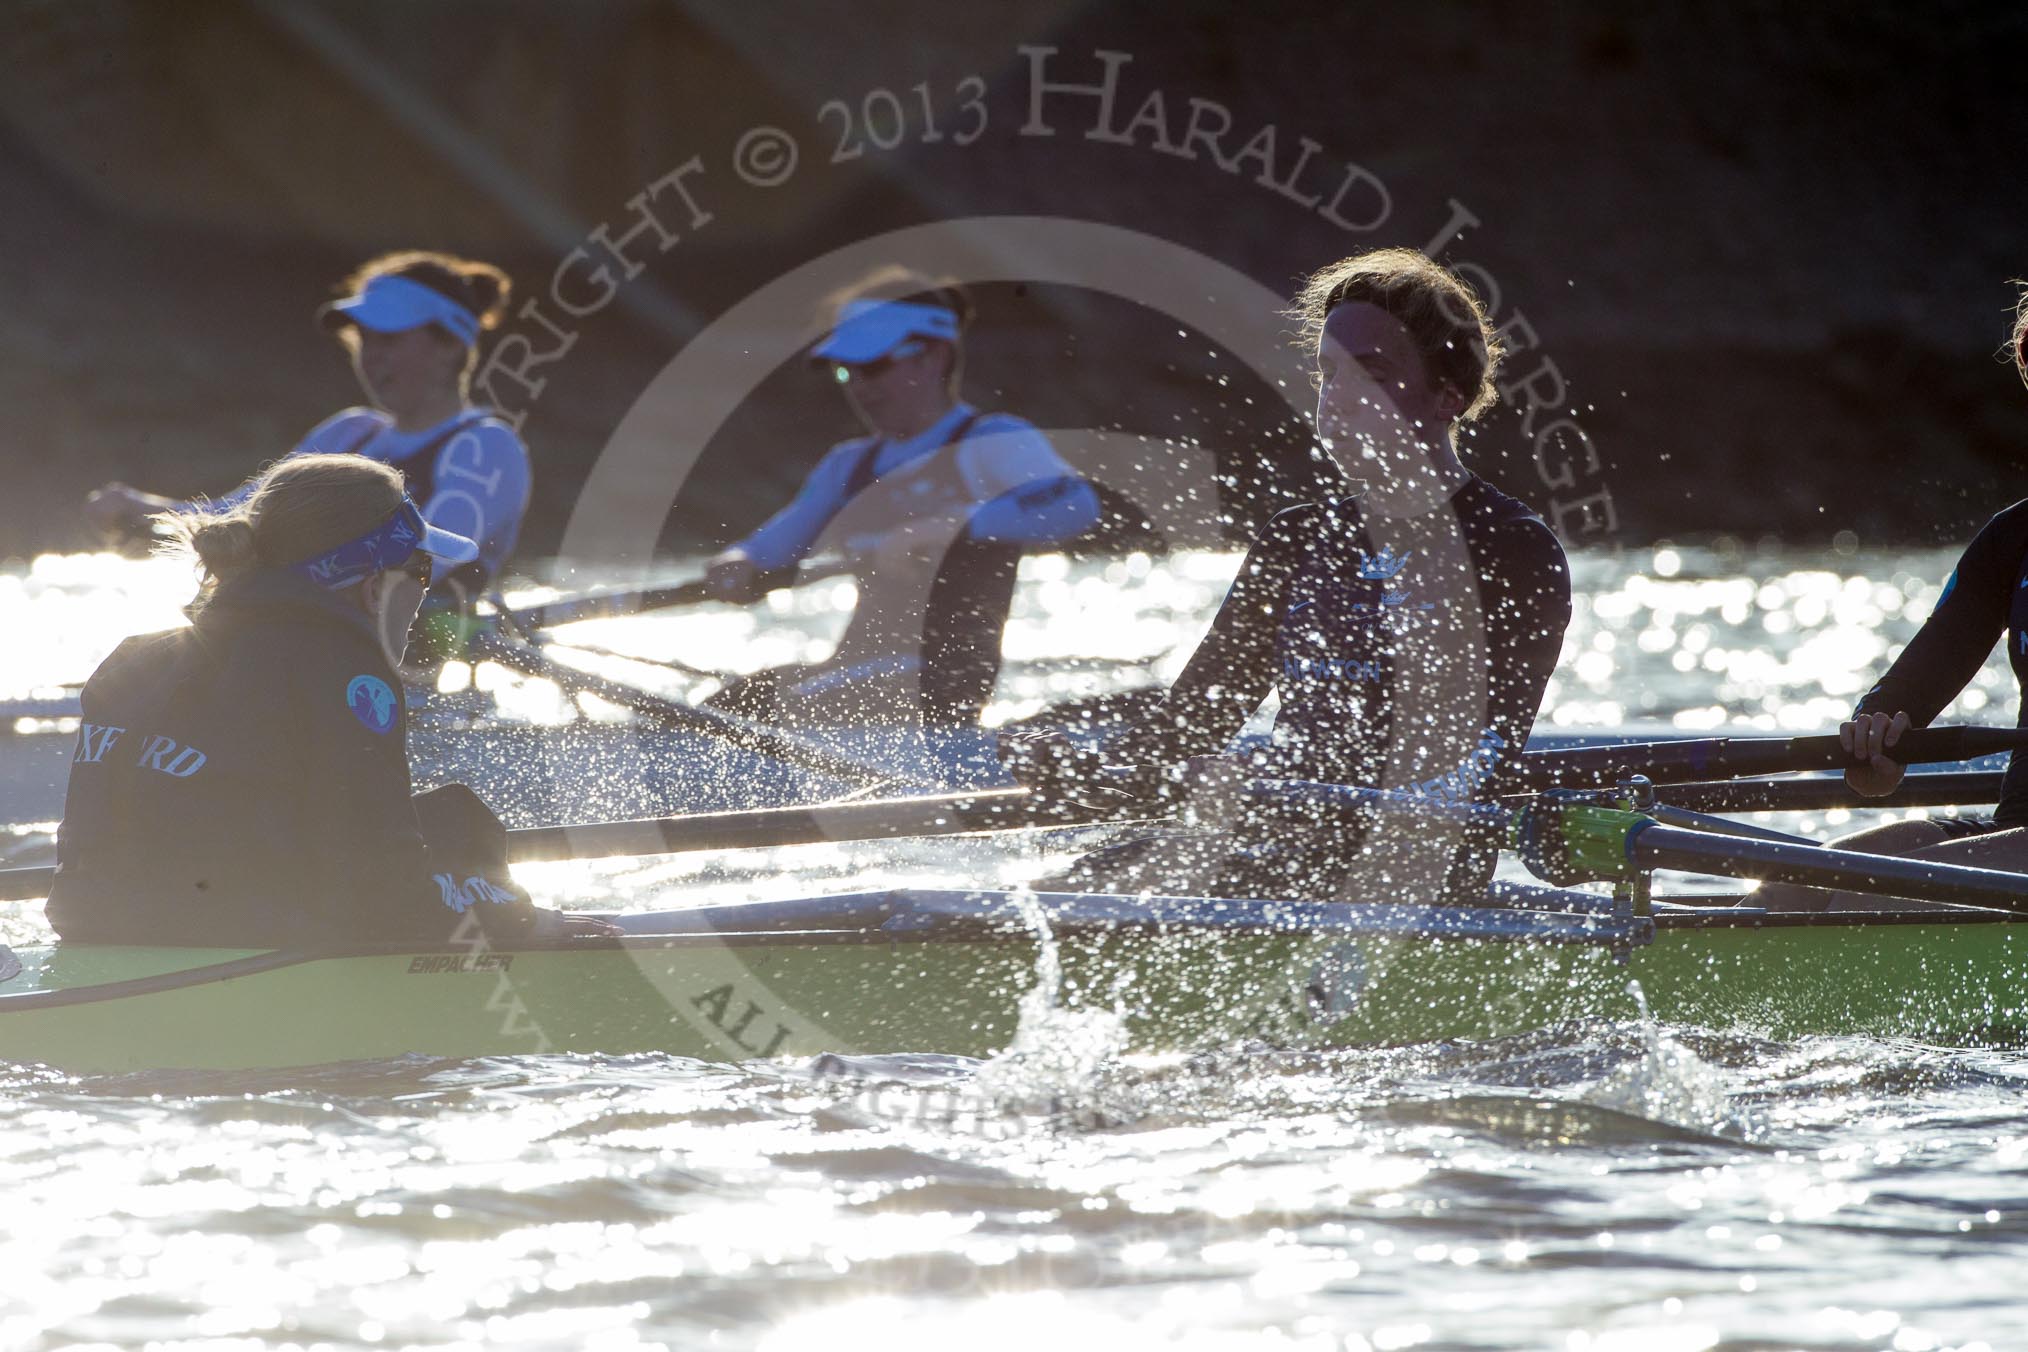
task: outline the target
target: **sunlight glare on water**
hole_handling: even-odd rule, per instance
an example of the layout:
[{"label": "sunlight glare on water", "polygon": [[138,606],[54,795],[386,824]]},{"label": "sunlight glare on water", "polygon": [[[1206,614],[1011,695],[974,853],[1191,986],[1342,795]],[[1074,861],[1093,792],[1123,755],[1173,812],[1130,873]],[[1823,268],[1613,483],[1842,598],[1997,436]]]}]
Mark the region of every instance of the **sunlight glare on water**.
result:
[{"label": "sunlight glare on water", "polygon": [[169,557],[139,561],[108,554],[40,555],[25,566],[13,562],[0,568],[0,625],[12,638],[0,651],[0,699],[26,699],[84,679],[124,636],[186,624],[182,609],[195,593],[195,577],[189,564]]},{"label": "sunlight glare on water", "polygon": [[[1785,1040],[1649,1021],[1630,995],[1612,1016],[1490,1041],[1329,1052],[1253,1044],[1122,1055],[1116,1027],[1138,990],[1054,981],[1044,966],[1020,986],[1035,993],[1028,1043],[999,1058],[871,1054],[725,1065],[668,1055],[397,1059],[285,1073],[153,1073],[96,1079],[0,1068],[0,1347],[672,1347],[1496,1349],[2001,1348],[2028,1345],[2018,1271],[2028,1247],[2028,1063],[2018,1054],[1849,1036]],[[1681,547],[1574,560],[1579,601],[1544,726],[1820,731],[1832,725],[1934,603],[1947,553],[1763,554]],[[1202,632],[1238,559],[1229,552],[1122,561],[1029,560],[1009,627],[1001,712],[1169,679]],[[537,897],[595,909],[642,910],[920,885],[1009,887],[1058,865],[1079,847],[1071,837],[853,842],[522,867]],[[15,635],[0,681],[16,697],[81,680],[125,633],[179,622],[190,579],[178,565],[73,555],[0,573],[0,617]],[[850,591],[825,585],[776,597],[763,619],[715,606],[580,625],[583,642],[732,672],[823,651],[841,626]],[[540,724],[577,716],[553,687],[482,667],[476,674]],[[1963,714],[2011,707],[2011,676],[1996,658],[1958,704]],[[21,816],[0,842],[9,863],[49,862],[49,829]],[[47,937],[35,902],[0,904],[0,941],[26,947]],[[30,735],[0,743],[6,781],[41,766]],[[906,1006],[914,992],[876,984],[849,997]],[[697,680],[665,672],[660,688],[684,694]]]}]

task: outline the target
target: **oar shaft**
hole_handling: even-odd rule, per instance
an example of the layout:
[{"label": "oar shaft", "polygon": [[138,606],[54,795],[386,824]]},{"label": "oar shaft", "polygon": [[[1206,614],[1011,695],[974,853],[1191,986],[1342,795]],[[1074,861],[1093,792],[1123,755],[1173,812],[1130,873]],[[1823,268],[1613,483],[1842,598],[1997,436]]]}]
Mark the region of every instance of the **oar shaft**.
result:
[{"label": "oar shaft", "polygon": [[[597,619],[631,615],[642,611],[694,605],[718,598],[702,579],[660,588],[626,590],[548,602],[503,612],[520,628],[543,628]],[[771,589],[800,586],[852,571],[843,561],[833,558],[805,564],[798,571],[782,573]]]},{"label": "oar shaft", "polygon": [[653,819],[518,829],[509,832],[510,859],[522,862],[769,847],[835,841],[950,835],[1021,827],[1076,824],[1108,818],[1072,805],[1048,805],[1021,788],[825,805],[686,815]]},{"label": "oar shaft", "polygon": [[[760,848],[821,842],[964,834],[993,830],[1070,825],[1119,820],[1118,814],[1042,799],[1019,787],[972,792],[796,807],[693,814],[647,819],[514,829],[507,832],[509,858],[514,862],[536,862],[722,849]],[[56,870],[50,867],[0,869],[0,902],[46,897]]]},{"label": "oar shaft", "polygon": [[[1854,762],[1836,735],[1788,738],[1721,738],[1622,744],[1525,753],[1514,762],[1513,774],[1526,788],[1608,786],[1639,774],[1658,784],[1842,768]],[[1887,754],[1905,765],[1955,762],[2028,746],[2028,729],[1953,726],[1906,731]]]},{"label": "oar shaft", "polygon": [[701,603],[711,598],[711,593],[701,580],[669,587],[621,591],[562,600],[514,609],[504,613],[519,627],[537,629],[591,620],[635,614],[641,611]]},{"label": "oar shaft", "polygon": [[1907,775],[1894,792],[1880,797],[1866,798],[1852,791],[1841,776],[1820,776],[1796,779],[1695,782],[1662,787],[1658,796],[1668,803],[1700,811],[1811,811],[1842,807],[1855,809],[1987,804],[1997,802],[2002,778],[2000,771],[1954,771]]},{"label": "oar shaft", "polygon": [[732,745],[852,783],[874,783],[894,776],[886,767],[870,765],[790,734],[708,708],[685,704],[572,668],[531,648],[495,635],[478,635],[472,641],[472,656],[500,663],[522,673],[548,679],[568,691],[591,694],[668,727],[716,737]]},{"label": "oar shaft", "polygon": [[1690,810],[1671,803],[1657,803],[1644,809],[1645,813],[1664,825],[1736,838],[1741,837],[1792,844],[1815,846],[1818,842],[1794,834]]},{"label": "oar shaft", "polygon": [[1254,781],[1244,789],[1245,798],[1256,806],[1276,811],[1293,823],[1322,828],[1347,815],[1457,826],[1503,839],[1511,832],[1514,815],[1510,810],[1491,804],[1453,802],[1432,797],[1371,788],[1306,781]]},{"label": "oar shaft", "polygon": [[53,866],[0,869],[0,901],[14,901],[39,899],[47,896],[55,874]]},{"label": "oar shaft", "polygon": [[1993,870],[1805,845],[1711,835],[1660,825],[1644,825],[1629,833],[1626,844],[1627,861],[1639,868],[1667,868],[1923,900],[1965,903],[2028,912],[2028,877]]}]

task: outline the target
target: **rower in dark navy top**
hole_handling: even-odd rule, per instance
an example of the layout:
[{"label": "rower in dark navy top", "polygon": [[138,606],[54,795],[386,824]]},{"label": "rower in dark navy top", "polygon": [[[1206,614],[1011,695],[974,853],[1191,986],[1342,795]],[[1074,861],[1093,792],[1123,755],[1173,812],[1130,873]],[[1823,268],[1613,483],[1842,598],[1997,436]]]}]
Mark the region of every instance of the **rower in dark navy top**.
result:
[{"label": "rower in dark navy top", "polygon": [[1008,414],[979,411],[959,398],[963,334],[972,310],[962,289],[904,269],[888,267],[832,300],[834,327],[814,347],[812,357],[832,377],[870,433],[833,446],[786,507],[710,563],[708,578],[719,597],[749,602],[815,554],[834,553],[846,559],[860,586],[855,612],[833,655],[821,663],[758,673],[711,698],[713,706],[764,719],[889,723],[916,713],[932,728],[973,724],[991,697],[1001,663],[1001,644],[1022,552],[1066,543],[1098,522],[1099,498],[1028,421]]},{"label": "rower in dark navy top", "polygon": [[276,464],[240,506],[224,514],[183,516],[176,524],[207,576],[189,627],[126,639],[87,682],[47,916],[65,941],[246,947],[339,945],[386,940],[441,942],[461,932],[499,936],[605,931],[605,925],[536,909],[505,873],[505,831],[471,791],[456,785],[413,799],[405,743],[406,714],[396,671],[406,634],[434,569],[471,563],[476,544],[426,523],[395,470],[356,455],[308,455]]},{"label": "rower in dark navy top", "polygon": [[[1863,764],[1846,771],[1847,782],[1862,796],[1884,796],[1900,785],[1905,768],[1881,753],[1911,727],[1924,727],[1934,720],[1981,668],[2001,636],[2023,700],[2017,723],[2028,727],[2028,501],[2022,501],[1993,516],[1964,551],[1933,612],[1879,682],[1861,700],[1839,735]],[[1994,816],[1907,820],[1861,831],[1832,842],[1841,848],[2013,871],[2028,871],[2028,756],[2018,751],[2009,760]],[[1879,900],[1770,885],[1760,891],[1766,904],[1781,909],[1878,909]],[[2010,341],[2012,358],[2024,383],[2028,385],[2028,288],[2019,297]]]},{"label": "rower in dark navy top", "polygon": [[[1330,781],[1469,802],[1500,793],[1502,768],[1525,744],[1571,615],[1567,563],[1553,532],[1530,510],[1465,469],[1456,453],[1456,426],[1492,405],[1499,344],[1477,299],[1462,281],[1415,251],[1392,249],[1355,256],[1317,274],[1305,285],[1296,310],[1318,364],[1320,440],[1347,477],[1366,481],[1362,492],[1281,512],[1254,542],[1208,634],[1154,716],[1107,745],[1103,760],[1171,764],[1220,753],[1271,692],[1281,699],[1268,748],[1246,765],[1223,767],[1228,775]],[[1049,887],[1252,895],[1482,899],[1495,855],[1425,831],[1387,833],[1390,839],[1236,823],[1228,831],[1151,838],[1092,855]],[[1060,743],[1048,760],[1074,770]],[[1024,776],[1027,757],[1017,746],[1012,768]]]}]

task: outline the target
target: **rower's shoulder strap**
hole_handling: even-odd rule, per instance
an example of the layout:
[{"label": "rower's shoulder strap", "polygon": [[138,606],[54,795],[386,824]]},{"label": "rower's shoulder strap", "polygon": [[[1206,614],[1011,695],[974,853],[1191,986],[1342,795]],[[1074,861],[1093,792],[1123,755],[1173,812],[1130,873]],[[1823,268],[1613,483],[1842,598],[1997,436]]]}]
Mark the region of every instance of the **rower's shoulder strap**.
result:
[{"label": "rower's shoulder strap", "polygon": [[[880,451],[889,444],[887,438],[870,438],[860,452],[846,478],[844,498],[849,501],[871,485],[877,478],[875,467]],[[962,419],[940,446],[924,459],[943,462],[932,466],[937,472],[953,472],[956,466],[955,457],[981,420],[988,415],[975,410]]]},{"label": "rower's shoulder strap", "polygon": [[393,424],[376,418],[363,419],[364,425],[358,434],[334,452],[340,454],[356,454],[362,452],[364,447]]},{"label": "rower's shoulder strap", "polygon": [[975,410],[964,418],[952,431],[941,446],[928,457],[933,463],[928,467],[931,472],[942,477],[947,488],[957,494],[967,495],[972,491],[960,460],[965,445],[981,420],[985,415]]},{"label": "rower's shoulder strap", "polygon": [[475,408],[468,411],[442,428],[438,433],[398,460],[388,462],[392,465],[403,465],[413,462],[428,462],[456,436],[483,421],[496,415],[490,408]]},{"label": "rower's shoulder strap", "polygon": [[960,422],[936,453],[941,456],[946,455],[955,458],[981,421],[988,415],[975,409]]},{"label": "rower's shoulder strap", "polygon": [[887,444],[885,438],[873,437],[867,440],[855,458],[845,477],[840,503],[854,499],[873,482],[875,477],[875,463],[881,448]]},{"label": "rower's shoulder strap", "polygon": [[942,449],[953,450],[959,447],[967,440],[978,423],[987,415],[983,411],[974,410],[955,428]]}]

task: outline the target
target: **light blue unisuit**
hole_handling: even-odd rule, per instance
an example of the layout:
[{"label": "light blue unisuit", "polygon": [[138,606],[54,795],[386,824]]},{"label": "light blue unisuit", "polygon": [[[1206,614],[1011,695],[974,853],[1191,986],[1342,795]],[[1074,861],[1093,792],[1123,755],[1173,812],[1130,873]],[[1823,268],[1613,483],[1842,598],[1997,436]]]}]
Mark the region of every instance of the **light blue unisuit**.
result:
[{"label": "light blue unisuit", "polygon": [[[763,572],[789,567],[806,557],[858,488],[870,453],[871,482],[891,484],[942,450],[969,419],[971,424],[962,441],[951,449],[951,474],[923,474],[920,504],[903,499],[922,516],[963,511],[973,540],[1023,546],[1047,545],[1068,540],[1094,525],[1100,516],[1097,497],[1030,422],[1006,413],[981,414],[962,401],[919,435],[899,440],[863,436],[838,443],[824,456],[790,503],[737,545]],[[848,538],[834,542],[847,551],[871,541]],[[900,523],[886,519],[867,532],[869,536]]]}]

